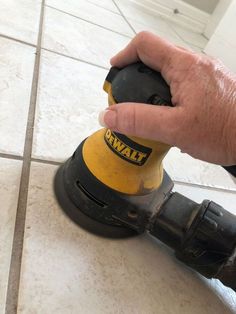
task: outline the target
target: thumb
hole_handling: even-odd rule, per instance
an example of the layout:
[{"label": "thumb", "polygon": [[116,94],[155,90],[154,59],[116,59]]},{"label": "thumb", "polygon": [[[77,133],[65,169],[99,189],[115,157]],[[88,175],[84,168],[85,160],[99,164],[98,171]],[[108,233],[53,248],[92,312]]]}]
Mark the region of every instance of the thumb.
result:
[{"label": "thumb", "polygon": [[176,137],[176,131],[180,124],[179,121],[179,108],[175,107],[147,105],[148,104],[130,103],[121,103],[109,107],[104,111],[99,114],[99,121],[102,126],[112,129],[114,131],[124,134],[163,142],[170,145],[175,145]]}]

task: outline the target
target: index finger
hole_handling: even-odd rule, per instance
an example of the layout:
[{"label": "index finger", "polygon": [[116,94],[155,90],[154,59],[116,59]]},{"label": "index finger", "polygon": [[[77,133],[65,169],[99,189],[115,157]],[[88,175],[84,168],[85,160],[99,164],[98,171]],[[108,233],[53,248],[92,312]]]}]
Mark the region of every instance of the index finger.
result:
[{"label": "index finger", "polygon": [[161,72],[165,71],[165,67],[168,67],[172,62],[173,57],[175,56],[177,52],[180,53],[181,49],[177,48],[177,47],[166,40],[149,32],[143,31],[135,36],[128,45],[110,60],[112,66],[117,66],[115,67],[121,68],[129,64],[139,61],[141,61],[153,69]]}]

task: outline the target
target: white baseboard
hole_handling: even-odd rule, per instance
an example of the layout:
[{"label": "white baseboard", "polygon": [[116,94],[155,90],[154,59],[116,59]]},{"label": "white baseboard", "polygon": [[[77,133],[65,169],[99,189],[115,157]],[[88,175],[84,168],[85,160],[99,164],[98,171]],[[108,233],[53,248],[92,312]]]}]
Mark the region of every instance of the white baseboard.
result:
[{"label": "white baseboard", "polygon": [[[208,13],[202,11],[180,0],[130,0],[143,9],[144,11],[153,13],[159,15],[176,23],[184,26],[194,31],[201,33],[205,30],[207,24],[210,17]],[[179,13],[175,13],[176,9]]]}]

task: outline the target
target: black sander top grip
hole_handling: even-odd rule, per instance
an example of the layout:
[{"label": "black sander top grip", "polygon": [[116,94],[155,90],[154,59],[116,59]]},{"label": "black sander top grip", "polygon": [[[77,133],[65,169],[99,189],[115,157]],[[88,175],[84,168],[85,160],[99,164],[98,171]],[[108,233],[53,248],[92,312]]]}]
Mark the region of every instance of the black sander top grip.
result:
[{"label": "black sander top grip", "polygon": [[153,70],[141,62],[137,62],[126,67],[122,69],[119,69],[115,67],[111,68],[105,80],[112,84],[112,94],[114,99],[117,103],[128,102],[132,102],[148,104],[159,105],[165,105],[172,106],[170,89],[169,87],[159,72]]}]

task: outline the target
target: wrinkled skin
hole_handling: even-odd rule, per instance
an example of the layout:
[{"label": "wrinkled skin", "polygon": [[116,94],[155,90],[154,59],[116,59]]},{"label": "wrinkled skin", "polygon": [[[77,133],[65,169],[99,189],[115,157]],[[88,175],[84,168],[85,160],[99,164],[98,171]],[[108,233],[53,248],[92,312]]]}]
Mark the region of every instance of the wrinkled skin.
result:
[{"label": "wrinkled skin", "polygon": [[161,72],[171,89],[173,107],[161,107],[144,104],[126,103],[114,105],[101,114],[101,123],[117,132],[163,142],[177,147],[196,158],[217,164],[228,165],[236,164],[236,77],[218,60],[180,48],[148,32],[141,32],[129,43],[127,47],[111,59],[111,66],[123,67],[129,64],[140,60],[152,68]]}]

